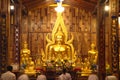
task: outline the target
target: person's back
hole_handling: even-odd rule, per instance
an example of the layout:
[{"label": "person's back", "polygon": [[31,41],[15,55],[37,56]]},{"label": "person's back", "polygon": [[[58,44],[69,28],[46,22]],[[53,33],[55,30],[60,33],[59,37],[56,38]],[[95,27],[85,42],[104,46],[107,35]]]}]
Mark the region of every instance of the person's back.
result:
[{"label": "person's back", "polygon": [[59,80],[72,80],[71,77],[72,76],[68,73],[64,73],[66,74],[62,74],[59,76]]},{"label": "person's back", "polygon": [[42,74],[40,75],[38,75],[37,80],[47,80],[46,76]]},{"label": "person's back", "polygon": [[1,79],[4,80],[16,80],[16,77],[14,73],[12,73],[13,67],[11,66],[7,66],[7,71],[1,75]]},{"label": "person's back", "polygon": [[44,75],[44,70],[41,70],[39,75],[38,75],[36,80],[47,80],[45,73]]},{"label": "person's back", "polygon": [[115,74],[113,72],[113,74],[106,76],[105,80],[118,80]]},{"label": "person's back", "polygon": [[105,80],[116,80],[118,79],[114,76],[107,76]]},{"label": "person's back", "polygon": [[90,74],[88,78],[88,80],[99,80],[97,75],[95,74]]},{"label": "person's back", "polygon": [[94,69],[91,74],[88,76],[88,80],[99,80],[97,73]]},{"label": "person's back", "polygon": [[19,76],[18,79],[19,80],[29,80],[29,78],[27,74],[23,74]]},{"label": "person's back", "polygon": [[63,73],[60,75],[58,79],[61,80],[72,80],[70,73],[67,73],[66,69],[63,69]]}]

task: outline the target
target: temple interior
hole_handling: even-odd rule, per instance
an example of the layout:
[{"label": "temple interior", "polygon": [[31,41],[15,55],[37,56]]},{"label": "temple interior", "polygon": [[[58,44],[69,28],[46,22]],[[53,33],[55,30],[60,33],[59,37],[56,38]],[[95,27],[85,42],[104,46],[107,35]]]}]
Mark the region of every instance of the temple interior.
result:
[{"label": "temple interior", "polygon": [[5,72],[8,65],[13,65],[13,71],[17,76],[23,72],[29,75],[31,80],[36,80],[37,75],[42,69],[45,73],[48,79],[46,80],[57,80],[57,76],[61,73],[62,69],[66,67],[72,76],[73,80],[88,80],[88,76],[93,72],[99,75],[99,80],[105,80],[105,78],[108,74],[115,73],[119,80],[120,74],[120,17],[120,0],[0,0],[0,57],[0,75]]}]

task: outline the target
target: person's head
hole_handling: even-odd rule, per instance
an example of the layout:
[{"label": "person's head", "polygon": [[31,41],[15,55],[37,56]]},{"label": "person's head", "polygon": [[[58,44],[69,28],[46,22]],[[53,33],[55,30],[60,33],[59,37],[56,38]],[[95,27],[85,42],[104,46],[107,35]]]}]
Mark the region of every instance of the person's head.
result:
[{"label": "person's head", "polygon": [[13,67],[9,65],[8,67],[7,65],[7,71],[12,71],[13,69]]},{"label": "person's head", "polygon": [[63,68],[62,72],[63,72],[64,75],[67,71],[66,68]]},{"label": "person's head", "polygon": [[45,74],[45,71],[42,69],[41,69],[39,74]]}]

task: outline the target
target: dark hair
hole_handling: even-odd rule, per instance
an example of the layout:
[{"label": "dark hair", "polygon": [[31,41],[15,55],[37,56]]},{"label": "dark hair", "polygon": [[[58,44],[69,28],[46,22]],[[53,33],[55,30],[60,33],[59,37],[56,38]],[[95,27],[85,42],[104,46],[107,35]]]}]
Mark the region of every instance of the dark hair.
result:
[{"label": "dark hair", "polygon": [[62,72],[63,72],[64,75],[67,71],[66,68],[63,68]]},{"label": "dark hair", "polygon": [[14,70],[13,69],[13,67],[9,65],[8,67],[7,65],[7,70],[10,71]]}]

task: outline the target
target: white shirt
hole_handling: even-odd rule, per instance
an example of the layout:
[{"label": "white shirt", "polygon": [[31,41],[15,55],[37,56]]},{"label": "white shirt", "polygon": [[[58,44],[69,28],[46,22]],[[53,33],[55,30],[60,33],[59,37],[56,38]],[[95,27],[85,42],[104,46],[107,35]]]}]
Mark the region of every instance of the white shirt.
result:
[{"label": "white shirt", "polygon": [[15,74],[9,71],[6,72],[1,75],[1,79],[4,80],[16,80],[16,78]]},{"label": "white shirt", "polygon": [[62,74],[59,76],[59,80],[72,80],[71,75],[68,73],[64,73],[66,74]]},{"label": "white shirt", "polygon": [[42,75],[38,75],[37,77],[37,80],[47,80],[46,76],[41,74]]},{"label": "white shirt", "polygon": [[97,75],[95,74],[90,74],[88,78],[88,80],[99,80]]},{"label": "white shirt", "polygon": [[23,74],[19,76],[18,79],[19,80],[29,80],[29,79],[28,75],[24,74]]},{"label": "white shirt", "polygon": [[107,80],[117,80],[117,77],[115,76],[108,76],[104,79]]}]

